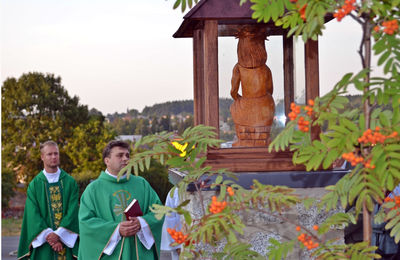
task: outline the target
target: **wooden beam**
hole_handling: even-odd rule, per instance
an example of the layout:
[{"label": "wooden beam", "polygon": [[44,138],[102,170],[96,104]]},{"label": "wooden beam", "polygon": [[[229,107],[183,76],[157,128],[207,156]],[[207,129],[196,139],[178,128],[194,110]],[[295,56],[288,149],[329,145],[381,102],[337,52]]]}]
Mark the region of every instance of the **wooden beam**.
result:
[{"label": "wooden beam", "polygon": [[204,23],[204,64],[204,94],[205,100],[204,104],[205,108],[205,125],[212,126],[216,128],[217,134],[219,138],[219,98],[218,75],[218,20],[206,20]]},{"label": "wooden beam", "polygon": [[[305,46],[305,65],[306,93],[306,104],[309,99],[314,99],[319,96],[319,68],[318,45],[318,41],[308,40]],[[320,127],[315,126],[311,128],[311,139],[319,139],[319,134],[321,131]]]},{"label": "wooden beam", "polygon": [[306,97],[306,101],[310,99],[314,99],[315,97],[319,96],[319,71],[318,48],[318,41],[308,40],[305,46],[305,69]]},{"label": "wooden beam", "polygon": [[197,125],[201,124],[205,124],[205,108],[204,103],[205,99],[204,90],[204,48],[203,41],[204,33],[203,29],[198,29],[193,31],[193,60],[194,92],[194,124]]},{"label": "wooden beam", "polygon": [[289,120],[288,115],[290,111],[290,104],[295,101],[294,100],[294,56],[293,41],[293,37],[291,37],[287,38],[284,34],[283,37],[283,59],[284,81],[284,99],[285,113],[287,121]]}]

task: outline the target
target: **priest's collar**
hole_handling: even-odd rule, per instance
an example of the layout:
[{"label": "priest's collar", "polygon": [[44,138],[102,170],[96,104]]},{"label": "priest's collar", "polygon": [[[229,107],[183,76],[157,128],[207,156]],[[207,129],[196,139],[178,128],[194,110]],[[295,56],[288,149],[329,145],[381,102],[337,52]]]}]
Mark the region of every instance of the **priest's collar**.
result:
[{"label": "priest's collar", "polygon": [[57,171],[54,173],[49,173],[45,171],[47,170],[43,169],[43,174],[44,174],[46,178],[49,183],[55,183],[59,181],[59,179],[61,172],[60,168],[57,167]]},{"label": "priest's collar", "polygon": [[[117,179],[118,177],[112,174],[106,169],[107,170],[103,171],[115,179]],[[126,173],[119,178],[121,181],[122,180],[126,178]]]}]

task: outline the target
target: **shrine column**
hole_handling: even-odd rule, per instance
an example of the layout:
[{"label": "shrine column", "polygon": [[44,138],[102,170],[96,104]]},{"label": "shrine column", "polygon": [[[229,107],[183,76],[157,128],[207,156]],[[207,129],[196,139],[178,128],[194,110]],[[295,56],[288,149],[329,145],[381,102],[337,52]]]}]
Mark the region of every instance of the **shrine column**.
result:
[{"label": "shrine column", "polygon": [[285,113],[287,120],[289,120],[288,115],[290,111],[290,104],[295,101],[294,100],[294,57],[293,42],[293,38],[292,36],[288,38],[288,37],[283,36],[283,49],[284,53],[283,53],[284,85],[284,99]]},{"label": "shrine column", "polygon": [[[318,44],[318,40],[314,41],[310,39],[305,45],[305,81],[306,85],[305,90],[306,98],[305,102],[307,103],[309,99],[314,99],[319,96],[319,67]],[[311,127],[311,139],[319,139],[319,133],[321,132],[320,127],[316,126]]]},{"label": "shrine column", "polygon": [[306,97],[306,103],[308,99],[313,99],[319,96],[319,71],[318,48],[318,41],[314,41],[310,39],[305,45],[305,69]]},{"label": "shrine column", "polygon": [[218,75],[218,20],[204,20],[204,39],[203,43],[204,53],[204,96],[205,116],[204,114],[205,121],[205,125],[212,126],[216,128],[217,138],[219,138],[219,98]]},{"label": "shrine column", "polygon": [[194,82],[194,125],[205,124],[205,107],[204,103],[205,99],[204,90],[204,46],[203,37],[204,39],[204,33],[203,29],[197,29],[193,31],[193,54],[194,52],[193,60],[193,64],[194,72],[193,70]]}]

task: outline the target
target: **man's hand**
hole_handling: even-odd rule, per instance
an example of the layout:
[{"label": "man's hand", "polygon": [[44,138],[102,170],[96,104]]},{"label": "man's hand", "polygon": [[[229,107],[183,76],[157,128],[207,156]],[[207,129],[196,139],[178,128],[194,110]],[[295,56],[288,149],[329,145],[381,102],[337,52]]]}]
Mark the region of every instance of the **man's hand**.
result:
[{"label": "man's hand", "polygon": [[59,241],[52,245],[52,249],[56,252],[58,252],[62,251],[64,247],[63,248],[63,244]]},{"label": "man's hand", "polygon": [[58,235],[54,233],[49,233],[51,234],[47,235],[46,240],[51,246],[56,243],[60,241],[59,237]]},{"label": "man's hand", "polygon": [[121,236],[125,237],[129,237],[134,235],[138,232],[139,232],[141,227],[140,224],[139,220],[135,217],[130,217],[129,221],[124,221],[120,223],[119,231]]},{"label": "man's hand", "polygon": [[63,250],[63,245],[61,241],[60,240],[59,236],[54,233],[50,233],[46,238],[46,240],[50,245],[54,251],[59,252],[62,250]]}]

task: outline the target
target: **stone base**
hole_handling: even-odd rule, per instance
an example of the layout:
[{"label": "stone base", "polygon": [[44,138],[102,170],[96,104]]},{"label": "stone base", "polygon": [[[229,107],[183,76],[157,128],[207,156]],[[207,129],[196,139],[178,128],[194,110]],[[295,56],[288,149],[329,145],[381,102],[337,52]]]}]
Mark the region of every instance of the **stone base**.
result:
[{"label": "stone base", "polygon": [[[288,222],[284,222],[273,214],[265,214],[254,210],[246,212],[237,212],[241,217],[246,227],[244,231],[244,235],[239,236],[240,240],[248,242],[252,245],[251,249],[265,256],[268,256],[269,239],[273,238],[281,242],[296,238],[299,234],[295,229],[296,226]],[[328,213],[322,212],[318,213],[316,206],[306,209],[303,204],[298,204],[293,208],[282,215],[294,223],[298,223],[311,230],[314,225],[320,225],[326,218],[340,210]],[[326,192],[324,188],[299,188],[294,192],[301,197],[306,197],[321,198]],[[202,214],[199,200],[195,193],[187,193],[188,199],[192,201],[188,204],[187,209],[192,212],[193,218],[199,218]],[[297,245],[286,259],[312,259],[310,255],[311,251],[301,249]],[[339,243],[344,243],[344,229],[333,229],[326,235],[327,239],[337,238]],[[218,195],[216,191],[203,191],[204,201],[204,207],[207,208],[213,195]],[[223,241],[217,248],[213,248],[208,245],[199,245],[206,252],[210,252],[215,250],[222,251],[224,245]]]}]

